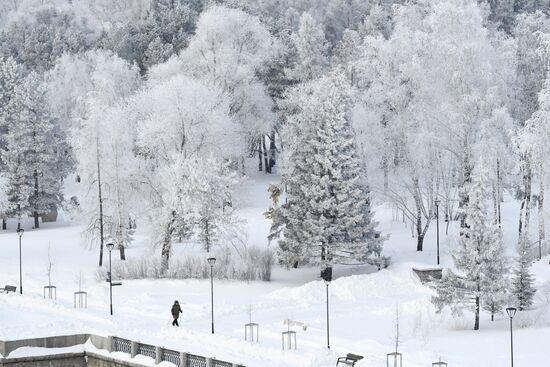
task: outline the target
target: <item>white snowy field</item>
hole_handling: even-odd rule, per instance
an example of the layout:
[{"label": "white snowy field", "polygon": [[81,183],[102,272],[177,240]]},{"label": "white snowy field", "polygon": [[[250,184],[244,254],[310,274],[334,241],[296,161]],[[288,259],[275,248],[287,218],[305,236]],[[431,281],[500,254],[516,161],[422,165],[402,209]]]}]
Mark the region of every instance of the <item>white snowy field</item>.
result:
[{"label": "white snowy field", "polygon": [[[406,367],[429,366],[440,358],[453,367],[500,367],[509,365],[509,336],[508,321],[502,314],[492,323],[487,314],[483,314],[480,331],[472,331],[473,317],[467,314],[455,319],[448,313],[436,315],[430,301],[431,291],[420,283],[411,271],[411,267],[430,267],[435,265],[435,221],[431,226],[423,253],[416,252],[416,241],[403,223],[392,221],[391,210],[379,206],[376,217],[382,231],[392,235],[385,245],[384,254],[392,257],[392,266],[382,271],[364,267],[335,269],[336,279],[330,284],[330,319],[331,351],[326,349],[325,288],[316,268],[289,271],[276,267],[271,282],[253,282],[215,281],[215,335],[210,334],[210,285],[208,280],[145,280],[123,281],[123,286],[114,288],[114,317],[109,315],[108,283],[96,281],[97,251],[90,251],[81,246],[81,226],[65,224],[44,224],[40,230],[32,230],[29,223],[23,236],[23,294],[0,294],[0,341],[81,332],[120,336],[175,349],[241,363],[251,367],[294,366],[326,367],[335,365],[336,358],[350,352],[367,356],[359,366],[385,366],[386,353],[393,352],[395,307],[400,306],[400,347]],[[538,288],[535,309],[519,314],[515,320],[515,362],[517,366],[541,366],[548,362],[547,342],[550,338],[550,289],[550,267],[548,256],[533,266]],[[270,223],[261,215],[269,205],[266,189],[269,182],[278,180],[276,176],[258,176],[241,187],[240,214],[247,219],[248,245],[268,246],[266,236]],[[19,285],[18,239],[14,224],[10,222],[10,228],[0,233],[0,284]],[[286,329],[282,321],[289,318],[309,324],[306,331],[298,330],[298,350],[281,351],[281,332]],[[509,253],[513,255],[518,209],[514,201],[504,203],[504,229]],[[44,300],[42,294],[47,278],[46,272],[48,243],[54,264],[52,282],[57,288],[57,300]],[[250,305],[254,308],[253,321],[260,323],[260,343],[244,342],[244,330]],[[158,256],[157,251],[150,250],[147,238],[138,232],[134,247],[127,251],[127,257]],[[83,271],[84,289],[89,293],[88,309],[73,309],[73,293],[78,287],[78,274]],[[441,220],[442,266],[452,265],[448,250],[452,243],[453,227],[447,237]],[[180,328],[170,327],[170,308],[175,298],[182,303],[184,313]]]}]

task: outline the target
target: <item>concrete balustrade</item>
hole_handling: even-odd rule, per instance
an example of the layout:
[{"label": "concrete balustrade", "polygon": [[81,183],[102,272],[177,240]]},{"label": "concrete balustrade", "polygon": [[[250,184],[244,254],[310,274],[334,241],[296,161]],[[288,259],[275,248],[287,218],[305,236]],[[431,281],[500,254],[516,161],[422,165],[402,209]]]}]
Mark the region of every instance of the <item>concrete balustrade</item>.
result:
[{"label": "concrete balustrade", "polygon": [[[0,359],[0,367],[49,367],[53,366],[62,367],[142,367],[143,365],[88,351],[40,356],[10,358],[9,354],[15,350],[22,347],[57,348],[63,348],[85,344],[88,340],[98,349],[117,353],[117,339],[127,350],[130,343],[130,355],[133,359],[138,355],[140,343],[136,341],[132,341],[111,336],[107,337],[89,334],[71,335],[8,341],[0,341],[0,354],[5,357]],[[207,358],[166,349],[159,346],[149,346],[141,344],[142,347],[147,346],[147,353],[151,356],[153,347],[155,364],[159,364],[164,361],[170,361],[175,360],[179,363],[179,367],[187,367],[191,355],[191,361],[199,359],[205,360],[207,367],[227,366],[228,362],[219,361],[214,358]],[[238,364],[231,363],[231,367],[245,367]]]}]

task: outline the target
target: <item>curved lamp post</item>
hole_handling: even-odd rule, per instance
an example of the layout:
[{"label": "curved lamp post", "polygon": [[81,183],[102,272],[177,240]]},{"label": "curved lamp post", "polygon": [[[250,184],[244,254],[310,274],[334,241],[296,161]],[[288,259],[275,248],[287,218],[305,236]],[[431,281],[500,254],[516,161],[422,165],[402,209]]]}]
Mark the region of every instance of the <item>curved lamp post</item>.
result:
[{"label": "curved lamp post", "polygon": [[513,367],[514,363],[513,352],[513,318],[515,315],[517,311],[517,309],[513,307],[508,307],[506,310],[510,320],[510,338],[511,344],[510,342],[511,354],[511,367]]},{"label": "curved lamp post", "polygon": [[327,344],[327,348],[330,349],[330,333],[329,310],[329,286],[332,279],[332,267],[328,266],[326,268],[321,271],[321,277],[324,281],[326,285],[326,328]]},{"label": "curved lamp post", "polygon": [[16,231],[19,237],[19,252],[20,278],[20,294],[23,294],[22,277],[22,245],[21,247],[22,236],[24,233],[24,229],[18,227],[17,231]]},{"label": "curved lamp post", "polygon": [[217,258],[211,257],[207,259],[207,260],[210,266],[210,270],[211,290],[211,331],[213,335],[214,333],[214,302],[213,281],[213,266],[215,265],[216,259]]}]

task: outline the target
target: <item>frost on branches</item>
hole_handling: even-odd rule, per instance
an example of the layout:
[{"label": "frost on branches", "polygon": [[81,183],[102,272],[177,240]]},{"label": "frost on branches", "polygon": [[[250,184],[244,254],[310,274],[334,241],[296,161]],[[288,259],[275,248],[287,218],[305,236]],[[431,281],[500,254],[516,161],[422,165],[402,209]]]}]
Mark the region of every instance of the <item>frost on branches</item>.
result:
[{"label": "frost on branches", "polygon": [[522,235],[518,243],[518,255],[515,268],[513,274],[511,291],[516,301],[518,310],[524,310],[528,309],[532,306],[534,294],[535,294],[536,290],[534,286],[534,278],[529,271],[532,262],[528,237],[526,235]]},{"label": "frost on branches", "polygon": [[490,312],[492,316],[501,311],[505,303],[507,283],[506,274],[506,261],[504,254],[502,238],[498,224],[489,219],[486,204],[487,193],[485,191],[486,181],[482,173],[478,173],[468,192],[468,204],[463,208],[466,225],[461,232],[457,248],[451,253],[458,272],[449,271],[444,275],[443,279],[434,285],[438,294],[431,299],[439,312],[448,305],[454,313],[460,315],[464,309],[472,310],[475,315],[474,330],[479,330],[479,316],[482,307]]},{"label": "frost on branches", "polygon": [[372,255],[380,256],[383,240],[375,228],[377,223],[372,219],[369,198],[369,191],[362,175],[363,171],[357,155],[353,131],[349,121],[348,110],[350,105],[349,86],[341,75],[331,75],[319,79],[296,91],[299,95],[299,112],[291,118],[290,125],[298,125],[302,132],[291,153],[285,179],[287,202],[280,207],[282,215],[274,216],[284,222],[283,237],[279,242],[279,261],[287,267],[296,267],[301,264],[314,264],[347,263],[351,261],[367,262]]}]

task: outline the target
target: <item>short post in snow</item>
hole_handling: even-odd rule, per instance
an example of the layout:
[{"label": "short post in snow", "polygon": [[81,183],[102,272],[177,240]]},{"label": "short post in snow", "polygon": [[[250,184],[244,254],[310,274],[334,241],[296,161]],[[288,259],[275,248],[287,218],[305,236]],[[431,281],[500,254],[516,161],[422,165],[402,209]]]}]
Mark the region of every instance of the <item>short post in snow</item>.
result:
[{"label": "short post in snow", "polygon": [[326,328],[327,344],[327,348],[330,349],[330,333],[329,310],[329,285],[332,279],[332,267],[328,266],[321,270],[321,277],[324,281],[326,285]]},{"label": "short post in snow", "polygon": [[113,283],[112,278],[112,251],[114,248],[114,244],[109,242],[106,246],[109,252],[109,269],[107,281],[109,283],[110,293],[110,315],[113,315],[113,303],[112,290],[113,286],[121,286],[122,284],[121,282],[117,282]]},{"label": "short post in snow", "polygon": [[215,265],[216,259],[217,258],[211,257],[207,259],[207,260],[210,266],[210,270],[211,290],[211,333],[214,334],[214,300],[213,281],[213,266]]}]

